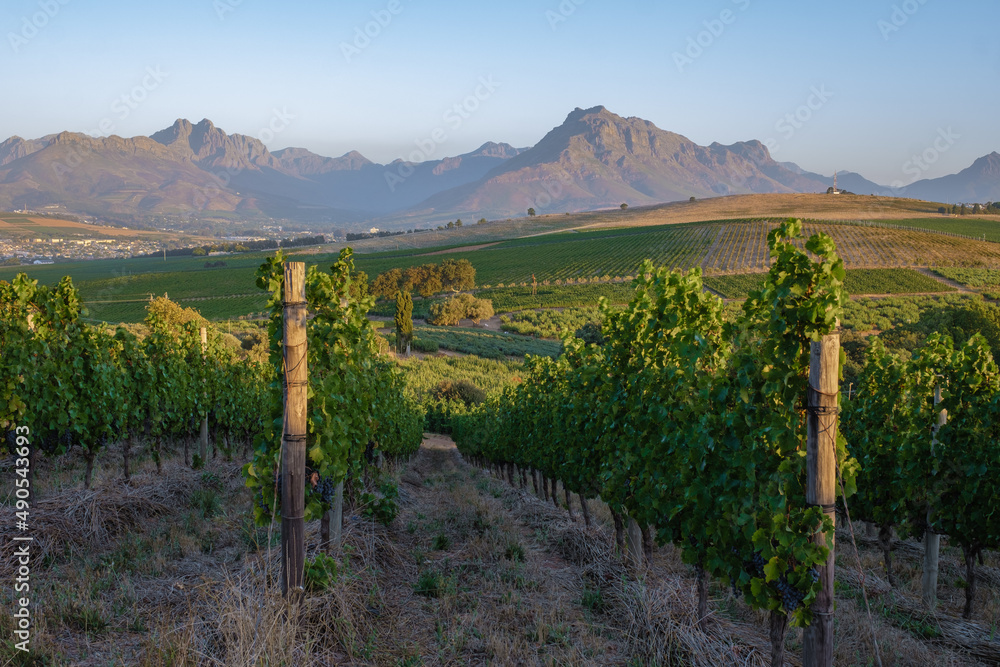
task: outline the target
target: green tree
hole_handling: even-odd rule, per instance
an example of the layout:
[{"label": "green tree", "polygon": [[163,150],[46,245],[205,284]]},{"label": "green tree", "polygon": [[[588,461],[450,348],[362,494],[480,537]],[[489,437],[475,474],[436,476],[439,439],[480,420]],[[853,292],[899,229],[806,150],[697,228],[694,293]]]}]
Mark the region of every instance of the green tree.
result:
[{"label": "green tree", "polygon": [[628,208],[628,204],[627,203],[623,203],[619,206],[622,210],[626,210]]},{"label": "green tree", "polygon": [[690,202],[692,202],[696,201],[696,197],[695,196],[691,196],[689,199]]},{"label": "green tree", "polygon": [[536,213],[534,208],[528,208],[527,212],[529,217],[534,217]]},{"label": "green tree", "polygon": [[468,306],[466,310],[466,317],[472,320],[474,324],[479,325],[482,320],[490,318],[494,316],[494,309],[491,300],[485,299],[474,299]]},{"label": "green tree", "polygon": [[967,208],[965,204],[963,203],[960,208],[959,213],[961,216],[967,215]]},{"label": "green tree", "polygon": [[462,227],[462,223],[461,219],[457,219],[455,222],[455,227]]},{"label": "green tree", "polygon": [[407,352],[412,339],[413,331],[413,323],[412,318],[413,306],[412,297],[409,292],[399,291],[396,296],[396,301],[395,324],[397,340],[397,351],[402,354]]},{"label": "green tree", "polygon": [[477,323],[482,319],[492,317],[493,313],[492,301],[485,299],[479,299],[468,293],[461,293],[445,300],[438,301],[430,306],[429,323],[440,326],[453,326],[458,324],[460,320],[468,318]]},{"label": "green tree", "polygon": [[476,270],[468,260],[443,260],[439,268],[443,290],[461,291],[473,289],[475,285]]},{"label": "green tree", "polygon": [[381,298],[388,298],[395,294],[401,289],[407,289],[402,287],[403,283],[403,273],[399,268],[394,268],[377,276],[372,286],[371,291],[372,295]]}]

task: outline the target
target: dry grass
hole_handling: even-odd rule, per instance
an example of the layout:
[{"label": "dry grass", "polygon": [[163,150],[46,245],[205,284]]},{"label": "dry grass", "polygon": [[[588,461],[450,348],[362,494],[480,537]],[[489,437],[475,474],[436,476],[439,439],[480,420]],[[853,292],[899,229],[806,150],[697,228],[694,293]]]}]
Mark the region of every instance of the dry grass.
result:
[{"label": "dry grass", "polygon": [[[246,518],[251,496],[243,486],[238,464],[213,461],[205,473],[169,461],[161,478],[147,460],[127,485],[110,470],[98,477],[92,493],[72,488],[79,472],[73,462],[40,473],[48,492],[37,500],[33,516],[37,547],[32,576],[35,616],[33,662],[1,645],[0,664],[173,666],[318,665],[767,665],[769,653],[766,616],[752,610],[716,581],[711,585],[710,617],[705,632],[696,626],[694,575],[671,546],[655,550],[652,565],[635,578],[614,551],[611,515],[603,504],[592,501],[593,529],[569,520],[568,512],[463,463],[449,440],[431,435],[418,457],[399,471],[401,515],[387,528],[348,512],[335,584],[328,590],[308,593],[300,605],[291,608],[279,593],[277,531],[251,527]],[[954,547],[943,549],[939,615],[931,618],[919,609],[920,545],[906,541],[895,551],[899,588],[894,591],[881,579],[880,553],[862,538],[861,556],[873,617],[864,610],[854,556],[845,535],[839,537],[836,665],[874,665],[873,635],[878,642],[883,665],[995,665],[997,642],[989,638],[1000,619],[998,556],[989,553],[974,624],[958,620],[964,592],[954,584],[962,574]],[[790,664],[797,666],[803,633],[791,630],[786,640]],[[0,530],[10,531],[12,508],[0,504]],[[10,558],[5,550],[0,575],[10,581]],[[0,614],[0,632],[10,637],[11,618]],[[308,525],[307,545],[316,545],[318,525]],[[0,589],[0,605],[9,604],[10,588]]]},{"label": "dry grass", "polygon": [[[830,220],[886,220],[941,216],[938,212],[939,203],[911,199],[858,195],[796,194],[762,194],[726,196],[631,209],[620,214],[598,213],[577,215],[581,224],[593,227],[618,226],[642,226],[730,219],[781,217],[791,217]],[[596,217],[589,225],[584,218],[589,215]],[[985,216],[986,219],[1000,220],[1000,216]],[[610,216],[618,216],[617,222]]]}]

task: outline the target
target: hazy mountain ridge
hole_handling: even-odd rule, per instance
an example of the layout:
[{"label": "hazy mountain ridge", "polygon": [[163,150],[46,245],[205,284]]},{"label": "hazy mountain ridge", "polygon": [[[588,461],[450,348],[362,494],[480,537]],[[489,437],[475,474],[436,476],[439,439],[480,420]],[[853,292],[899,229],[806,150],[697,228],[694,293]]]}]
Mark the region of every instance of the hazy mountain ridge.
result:
[{"label": "hazy mountain ridge", "polygon": [[[575,110],[531,148],[519,149],[508,144],[489,142],[466,154],[417,163],[400,160],[384,165],[372,162],[355,150],[333,159],[298,147],[271,152],[258,138],[224,132],[207,119],[195,124],[183,119],[149,137],[93,137],[68,131],[30,141],[13,136],[0,144],[0,207],[61,205],[84,213],[210,215],[216,212],[238,212],[249,217],[310,215],[336,222],[376,221],[383,226],[404,226],[413,220],[445,219],[460,216],[497,218],[523,215],[530,206],[539,213],[590,210],[622,204],[641,205],[733,194],[823,192],[832,185],[832,178],[803,170],[793,163],[774,161],[765,145],[756,140],[701,146],[682,135],[661,129],[639,117],[621,117],[601,106]],[[903,196],[950,202],[1000,200],[1000,154],[993,152],[957,174],[919,181],[894,191],[848,171],[838,172],[838,187],[855,193]]]},{"label": "hazy mountain ridge", "polygon": [[978,159],[969,167],[957,173],[934,179],[919,180],[907,186],[903,189],[907,196],[912,196],[935,201],[945,201],[950,203],[1000,201],[1000,153],[995,151]]}]

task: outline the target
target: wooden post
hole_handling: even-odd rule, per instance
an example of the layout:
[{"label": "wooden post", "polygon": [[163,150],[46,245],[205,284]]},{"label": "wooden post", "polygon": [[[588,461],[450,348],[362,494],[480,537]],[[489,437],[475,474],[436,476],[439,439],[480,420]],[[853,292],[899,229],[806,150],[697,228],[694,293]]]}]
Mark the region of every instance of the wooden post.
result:
[{"label": "wooden post", "polygon": [[[839,364],[840,360],[840,334],[837,332],[823,337],[821,341],[812,343],[811,349],[808,405],[806,462],[807,468],[806,503],[812,506],[819,506],[832,523],[835,519],[836,487],[836,448]],[[826,534],[819,530],[812,537],[812,542],[828,546],[829,554],[825,564],[818,567],[821,588],[812,606],[813,623],[805,629],[803,640],[803,667],[833,667],[834,629],[833,617],[834,605],[834,571],[835,537],[833,532]]]},{"label": "wooden post", "polygon": [[281,458],[282,487],[281,491],[282,521],[281,527],[282,549],[282,591],[285,596],[296,595],[304,589],[304,507],[307,413],[308,372],[307,363],[307,307],[305,289],[305,263],[291,262],[284,265],[283,319],[284,323],[284,392],[285,398]]},{"label": "wooden post", "polygon": [[[927,527],[924,533],[924,555],[922,575],[922,600],[925,605],[932,609],[936,607],[936,593],[939,565],[940,535],[934,533],[931,527],[932,514],[929,507],[926,516]],[[937,441],[937,434],[940,428],[947,423],[947,411],[942,409],[939,414],[937,424],[933,430],[931,449],[932,457],[935,453]],[[934,402],[935,406],[942,402],[941,388],[939,384],[935,390]]]},{"label": "wooden post", "polygon": [[[207,390],[202,394],[206,402],[205,411],[201,425],[199,440],[199,455],[201,459],[201,465],[203,466],[207,463],[208,445],[208,421]],[[201,344],[203,355],[203,364],[207,362],[206,358],[207,350],[207,331],[206,327],[200,327]]]},{"label": "wooden post", "polygon": [[339,550],[342,545],[343,512],[344,500],[344,484],[342,480],[335,488],[334,495],[334,506],[332,512],[333,535],[332,542],[334,549]]}]

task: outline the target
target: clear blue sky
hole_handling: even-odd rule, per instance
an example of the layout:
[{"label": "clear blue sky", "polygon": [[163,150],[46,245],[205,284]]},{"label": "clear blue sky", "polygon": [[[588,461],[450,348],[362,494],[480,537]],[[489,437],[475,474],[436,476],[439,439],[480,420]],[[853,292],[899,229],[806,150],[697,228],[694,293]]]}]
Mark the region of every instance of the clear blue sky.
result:
[{"label": "clear blue sky", "polygon": [[[90,132],[104,126],[123,136],[153,133],[182,116],[196,122],[206,116],[227,132],[263,136],[271,149],[298,145],[331,157],[355,149],[380,163],[408,155],[438,127],[446,131],[432,157],[461,154],[491,139],[525,147],[534,144],[574,108],[602,104],[620,115],[641,117],[702,144],[771,138],[775,156],[821,173],[850,169],[883,183],[910,178],[901,171],[911,156],[932,147],[941,130],[951,130],[951,138],[923,175],[933,177],[956,171],[1000,146],[1000,4],[994,0],[846,0],[836,3],[813,0],[713,0],[706,2],[574,0],[520,0],[475,3],[464,0],[369,0],[350,2],[235,0],[179,0],[153,3],[116,0],[6,0],[0,9],[0,136],[36,137],[62,130]],[[480,86],[476,110],[444,119],[449,109],[477,92],[481,76],[498,84],[492,92]],[[372,12],[391,18],[366,45],[355,36],[374,20]],[[273,122],[280,132],[268,134],[276,111],[295,117]],[[798,110],[800,120],[778,122]],[[358,50],[345,55],[345,43]]]}]

